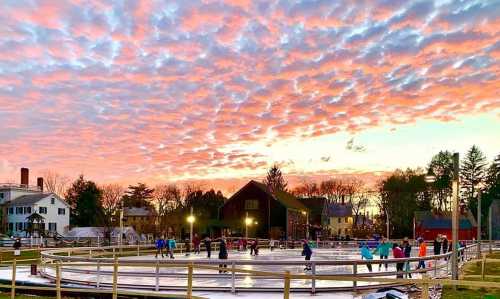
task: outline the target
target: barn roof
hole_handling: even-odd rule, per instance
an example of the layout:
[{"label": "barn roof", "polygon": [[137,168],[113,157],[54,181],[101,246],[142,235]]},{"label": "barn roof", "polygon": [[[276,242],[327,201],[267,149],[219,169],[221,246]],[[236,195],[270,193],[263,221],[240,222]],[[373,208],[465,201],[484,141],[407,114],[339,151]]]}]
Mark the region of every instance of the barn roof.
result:
[{"label": "barn roof", "polygon": [[325,213],[327,217],[345,217],[352,216],[352,205],[349,203],[341,204],[343,203],[335,203],[331,202],[326,204],[326,208]]}]

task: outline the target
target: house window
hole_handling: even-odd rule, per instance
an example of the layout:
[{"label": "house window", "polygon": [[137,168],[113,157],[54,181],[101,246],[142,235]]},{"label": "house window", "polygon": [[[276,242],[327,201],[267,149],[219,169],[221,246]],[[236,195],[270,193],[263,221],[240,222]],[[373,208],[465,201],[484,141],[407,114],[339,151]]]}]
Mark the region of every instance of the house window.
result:
[{"label": "house window", "polygon": [[348,223],[348,217],[345,217],[345,223]]},{"label": "house window", "polygon": [[49,231],[57,231],[57,223],[50,223],[49,221]]},{"label": "house window", "polygon": [[51,200],[51,204],[55,204],[55,198],[52,197]]},{"label": "house window", "polygon": [[31,214],[31,207],[24,207],[24,214]]},{"label": "house window", "polygon": [[339,227],[338,231],[338,235],[341,235],[341,229]]},{"label": "house window", "polygon": [[65,209],[63,208],[58,208],[58,215],[65,215]]},{"label": "house window", "polygon": [[4,199],[4,193],[0,193],[0,199]]},{"label": "house window", "polygon": [[343,219],[339,217],[338,219],[338,223],[341,223],[342,220]]},{"label": "house window", "polygon": [[16,214],[23,214],[23,207],[16,207]]},{"label": "house window", "polygon": [[13,231],[14,223],[9,222],[8,225],[8,227],[9,231]]},{"label": "house window", "polygon": [[253,200],[253,199],[251,200],[245,200],[245,210],[258,210],[259,203],[258,200]]},{"label": "house window", "polygon": [[39,214],[47,214],[47,207],[39,207]]},{"label": "house window", "polygon": [[12,207],[11,206],[8,210],[8,214],[12,214],[10,215],[14,214],[14,208]]},{"label": "house window", "polygon": [[22,231],[23,227],[23,223],[21,222],[17,222],[16,225],[16,231]]}]

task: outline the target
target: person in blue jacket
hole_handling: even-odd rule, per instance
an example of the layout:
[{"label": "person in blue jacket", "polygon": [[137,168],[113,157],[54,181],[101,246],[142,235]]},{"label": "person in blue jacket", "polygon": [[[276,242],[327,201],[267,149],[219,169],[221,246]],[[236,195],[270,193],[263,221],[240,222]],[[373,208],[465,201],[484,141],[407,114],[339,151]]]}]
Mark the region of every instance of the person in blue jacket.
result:
[{"label": "person in blue jacket", "polygon": [[[308,261],[310,260],[313,252],[309,245],[307,240],[303,240],[303,247],[302,256],[305,256],[305,260]],[[303,269],[306,271],[311,270],[311,265],[308,263],[307,263],[305,268]]]},{"label": "person in blue jacket", "polygon": [[174,259],[174,255],[173,254],[174,250],[176,247],[176,242],[174,237],[172,237],[168,240],[169,246],[168,244],[169,248],[169,254],[171,259]]},{"label": "person in blue jacket", "polygon": [[[361,246],[361,258],[364,259],[369,260],[373,260],[373,256],[367,244],[368,243],[362,243]],[[372,273],[372,267],[371,263],[367,263],[366,265],[370,273],[371,271]]]},{"label": "person in blue jacket", "polygon": [[[392,244],[386,242],[386,238],[382,238],[381,242],[378,245],[373,254],[375,254],[379,253],[380,259],[380,260],[384,259],[388,259],[389,253],[392,248]],[[384,266],[387,271],[388,268],[388,264],[384,262]],[[380,262],[379,267],[379,272],[382,264]]]},{"label": "person in blue jacket", "polygon": [[164,258],[163,249],[165,245],[165,241],[163,237],[164,236],[160,236],[156,241],[155,245],[156,247],[156,253],[155,258],[157,258],[159,253],[161,253],[162,258]]}]

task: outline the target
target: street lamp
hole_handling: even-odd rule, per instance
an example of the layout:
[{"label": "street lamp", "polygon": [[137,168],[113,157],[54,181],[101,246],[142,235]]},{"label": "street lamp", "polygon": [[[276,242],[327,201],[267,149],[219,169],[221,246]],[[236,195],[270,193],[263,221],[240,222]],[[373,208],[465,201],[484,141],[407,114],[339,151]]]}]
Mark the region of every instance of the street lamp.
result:
[{"label": "street lamp", "polygon": [[305,211],[301,211],[301,212],[306,218],[306,240],[309,240],[309,214]]},{"label": "street lamp", "polygon": [[459,213],[458,209],[459,197],[459,153],[453,153],[453,170],[452,193],[452,254],[452,268],[451,266],[452,278],[454,280],[458,280],[458,254],[457,250],[459,247],[457,246],[459,241],[458,239],[459,221]]},{"label": "street lamp", "polygon": [[192,206],[190,210],[190,214],[187,218],[187,221],[190,225],[190,247],[191,247],[193,239],[193,225],[195,221],[195,218],[193,214],[193,208]]},{"label": "street lamp", "polygon": [[248,227],[253,224],[253,219],[249,217],[248,212],[246,212],[245,223],[245,239],[248,240]]}]

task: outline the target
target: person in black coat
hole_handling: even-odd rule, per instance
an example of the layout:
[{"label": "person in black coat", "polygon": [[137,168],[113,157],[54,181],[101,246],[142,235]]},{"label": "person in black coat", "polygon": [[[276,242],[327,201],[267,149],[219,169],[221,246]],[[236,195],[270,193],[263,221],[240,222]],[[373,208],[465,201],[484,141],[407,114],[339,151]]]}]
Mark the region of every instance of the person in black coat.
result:
[{"label": "person in black coat", "polygon": [[[411,256],[412,247],[409,242],[408,239],[409,238],[404,238],[403,244],[402,246],[405,258],[410,258]],[[405,272],[407,273],[408,277],[408,278],[412,278],[412,276],[410,272],[410,262],[406,261],[405,264]]]},{"label": "person in black coat", "polygon": [[[309,245],[307,241],[308,240],[303,240],[303,248],[302,255],[305,256],[305,260],[308,261],[311,259],[312,254],[312,250]],[[305,269],[306,271],[311,270],[311,265],[308,263],[307,262]]]},{"label": "person in black coat", "polygon": [[446,254],[448,250],[448,241],[446,236],[443,236],[442,243],[442,250],[443,254]]},{"label": "person in black coat", "polygon": [[433,245],[434,255],[438,255],[440,254],[441,246],[441,238],[439,234],[435,239]]},{"label": "person in black coat", "polygon": [[[228,259],[228,255],[227,248],[226,244],[225,237],[222,237],[220,241],[219,248],[219,259],[224,260]],[[227,273],[226,268],[227,268],[227,264],[219,264],[219,269],[220,267],[219,273]]]},{"label": "person in black coat", "polygon": [[207,254],[207,258],[211,259],[211,242],[212,242],[210,238],[207,236],[206,236],[203,242],[206,249]]}]

